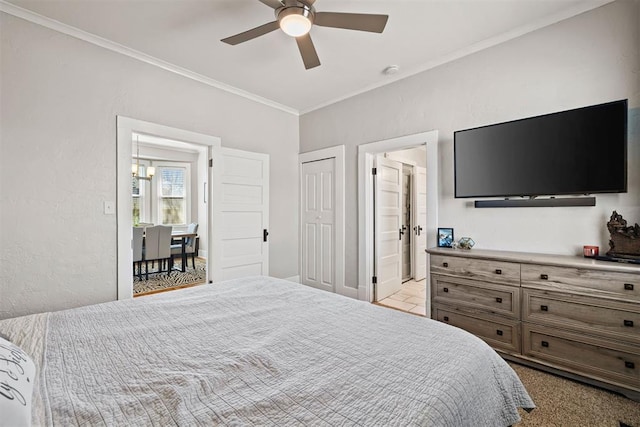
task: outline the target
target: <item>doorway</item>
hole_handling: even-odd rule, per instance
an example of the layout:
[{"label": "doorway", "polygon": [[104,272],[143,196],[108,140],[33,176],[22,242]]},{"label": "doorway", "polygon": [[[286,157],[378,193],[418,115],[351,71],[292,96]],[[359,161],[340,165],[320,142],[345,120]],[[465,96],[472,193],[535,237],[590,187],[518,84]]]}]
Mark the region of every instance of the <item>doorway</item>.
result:
[{"label": "doorway", "polygon": [[[197,203],[188,207],[190,214],[197,214],[199,226],[198,234],[203,247],[202,255],[206,256],[205,267],[205,282],[212,282],[212,262],[213,234],[210,229],[213,216],[211,198],[212,171],[207,163],[213,156],[214,149],[220,149],[220,138],[130,118],[117,116],[117,212],[118,254],[118,299],[133,298],[133,280],[132,227],[134,214],[132,191],[132,161],[137,153],[136,140],[140,142],[140,136],[147,140],[146,144],[153,154],[148,157],[157,157],[168,156],[168,154],[158,154],[165,150],[174,152],[182,150],[187,157],[190,151],[196,167],[189,169],[196,174],[187,178],[197,182],[193,189]],[[149,213],[148,218],[157,219],[159,214]],[[151,185],[148,191],[153,191]]]},{"label": "doorway", "polygon": [[[205,146],[134,132],[132,136],[134,147],[132,155],[132,213],[133,219],[132,226],[137,229],[139,237],[156,225],[171,227],[170,241],[164,245],[162,258],[169,255],[172,262],[140,261],[134,265],[133,286],[134,297],[146,295],[189,287],[205,283],[207,276],[206,262],[209,250],[206,237],[209,229],[206,200],[207,170],[207,150]],[[134,251],[134,260],[142,258],[141,246],[139,242],[133,246],[138,248],[138,252]]]},{"label": "doorway", "polygon": [[206,206],[207,233],[201,237],[207,241],[206,283],[222,280],[253,275],[269,275],[269,155],[222,147],[220,138],[130,118],[117,116],[117,246],[118,270],[117,299],[133,298],[132,213],[131,181],[132,165],[132,134],[138,133],[194,145],[206,151],[205,164],[200,170],[203,176],[198,189]]},{"label": "doorway", "polygon": [[424,316],[426,312],[426,219],[426,145],[419,146],[376,155],[375,161],[376,169],[374,191],[374,207],[376,221],[374,227],[376,238],[376,284],[373,301],[382,305]]},{"label": "doorway", "polygon": [[[382,254],[376,243],[374,205],[374,190],[375,182],[372,172],[378,154],[422,146],[426,148],[425,193],[420,197],[424,199],[417,204],[425,206],[426,226],[420,232],[425,240],[425,248],[435,246],[438,218],[438,133],[436,130],[365,144],[358,146],[358,206],[359,228],[358,232],[359,252],[359,299],[373,302],[378,282],[376,275],[378,266],[375,259]],[[430,316],[429,264],[427,255],[424,259],[424,267],[415,266],[420,270],[424,271],[426,288],[425,311],[426,316]],[[396,237],[399,231],[395,229]],[[401,246],[398,244],[398,253]],[[389,232],[394,229],[390,227]]]}]

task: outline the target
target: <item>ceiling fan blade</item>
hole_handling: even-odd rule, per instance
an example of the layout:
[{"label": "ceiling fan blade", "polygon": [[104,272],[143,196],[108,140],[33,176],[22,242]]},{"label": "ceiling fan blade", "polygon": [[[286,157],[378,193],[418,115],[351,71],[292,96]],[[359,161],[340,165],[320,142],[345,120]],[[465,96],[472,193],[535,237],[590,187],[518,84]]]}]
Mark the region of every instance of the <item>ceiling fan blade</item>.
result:
[{"label": "ceiling fan blade", "polygon": [[306,69],[310,69],[316,67],[320,65],[320,61],[319,59],[313,43],[309,34],[307,33],[306,35],[295,38]]},{"label": "ceiling fan blade", "polygon": [[278,0],[259,0],[259,1],[268,6],[274,9],[277,9],[283,6],[283,4]]},{"label": "ceiling fan blade", "polygon": [[273,31],[279,28],[279,25],[277,21],[274,21],[246,31],[226,38],[221,40],[221,41],[231,45],[236,45],[240,43],[248,41]]},{"label": "ceiling fan blade", "polygon": [[382,33],[386,25],[388,19],[388,15],[369,14],[326,12],[316,12],[314,18],[314,25],[354,30]]}]

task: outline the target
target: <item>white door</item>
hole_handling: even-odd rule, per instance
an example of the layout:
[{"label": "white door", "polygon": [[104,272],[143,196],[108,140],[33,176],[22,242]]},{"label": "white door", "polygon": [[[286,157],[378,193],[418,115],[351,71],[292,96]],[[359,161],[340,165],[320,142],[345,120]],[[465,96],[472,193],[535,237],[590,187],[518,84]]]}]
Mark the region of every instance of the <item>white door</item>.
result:
[{"label": "white door", "polygon": [[335,293],[335,267],[333,262],[335,249],[335,157],[321,160],[303,163],[302,168],[301,197],[302,245],[301,282],[307,285]]},{"label": "white door", "polygon": [[413,255],[412,248],[412,234],[411,230],[412,224],[412,208],[411,203],[412,197],[411,184],[412,180],[413,166],[405,164],[403,164],[402,198],[402,222],[401,226],[402,230],[402,280],[405,282],[412,278],[412,259]]},{"label": "white door", "polygon": [[226,148],[214,149],[213,170],[215,187],[212,192],[214,218],[213,222],[214,244],[213,267],[213,280],[217,281],[240,277],[269,274],[268,228],[269,220],[269,155],[260,153],[256,153]]},{"label": "white door", "polygon": [[375,299],[379,301],[400,290],[402,281],[402,248],[401,233],[402,222],[401,218],[402,212],[402,163],[384,158],[381,154],[376,156],[375,193],[375,258],[376,264],[375,268],[377,281]]},{"label": "white door", "polygon": [[425,251],[427,247],[427,193],[426,168],[416,166],[414,169],[413,182],[414,182],[413,189],[413,242],[413,272],[414,280],[418,281],[426,278],[427,260],[427,255]]}]

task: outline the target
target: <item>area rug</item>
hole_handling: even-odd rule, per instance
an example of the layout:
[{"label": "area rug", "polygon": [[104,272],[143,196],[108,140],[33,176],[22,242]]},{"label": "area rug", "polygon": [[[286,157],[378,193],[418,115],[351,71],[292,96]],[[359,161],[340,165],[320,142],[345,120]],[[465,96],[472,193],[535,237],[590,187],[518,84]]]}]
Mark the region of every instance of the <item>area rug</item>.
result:
[{"label": "area rug", "polygon": [[[141,281],[137,276],[134,276],[133,287],[133,294],[136,295],[177,287],[196,284],[205,282],[206,278],[206,259],[195,258],[195,269],[193,268],[190,260],[188,260],[185,272],[177,271],[173,271],[169,277],[166,272],[150,274],[147,281],[143,273]],[[174,268],[181,268],[181,260],[177,258],[174,262]],[[150,271],[155,271],[154,269],[150,268]]]}]

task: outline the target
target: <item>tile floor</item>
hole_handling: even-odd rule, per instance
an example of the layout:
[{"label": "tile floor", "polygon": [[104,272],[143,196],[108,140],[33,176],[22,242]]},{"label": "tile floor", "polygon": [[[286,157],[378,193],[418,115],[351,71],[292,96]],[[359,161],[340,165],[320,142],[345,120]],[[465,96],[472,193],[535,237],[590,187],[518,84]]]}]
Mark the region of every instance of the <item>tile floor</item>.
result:
[{"label": "tile floor", "polygon": [[408,281],[403,283],[401,290],[378,302],[378,304],[408,312],[425,316],[426,314],[426,309],[425,305],[426,301],[426,280],[424,279],[417,282],[413,280]]}]

